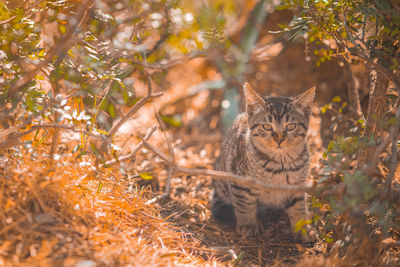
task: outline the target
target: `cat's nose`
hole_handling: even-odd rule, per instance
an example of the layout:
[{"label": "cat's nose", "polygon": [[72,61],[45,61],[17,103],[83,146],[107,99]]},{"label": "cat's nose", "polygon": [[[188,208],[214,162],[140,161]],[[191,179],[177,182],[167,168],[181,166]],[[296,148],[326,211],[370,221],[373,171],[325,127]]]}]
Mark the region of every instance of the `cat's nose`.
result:
[{"label": "cat's nose", "polygon": [[278,143],[279,147],[281,143],[285,140],[285,136],[283,132],[278,132],[276,133],[275,133],[273,137],[274,137],[275,142]]}]

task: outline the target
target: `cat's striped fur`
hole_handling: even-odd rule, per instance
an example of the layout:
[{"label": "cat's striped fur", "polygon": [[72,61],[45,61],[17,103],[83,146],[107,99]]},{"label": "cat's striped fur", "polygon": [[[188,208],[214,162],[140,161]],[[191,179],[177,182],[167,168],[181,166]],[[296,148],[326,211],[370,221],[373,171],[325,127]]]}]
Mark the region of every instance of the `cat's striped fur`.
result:
[{"label": "cat's striped fur", "polygon": [[[261,97],[245,82],[246,111],[238,116],[227,134],[222,145],[220,155],[215,164],[217,170],[232,172],[238,175],[256,177],[264,182],[280,185],[300,185],[304,184],[309,171],[310,159],[306,138],[315,90],[313,88],[296,97]],[[254,187],[250,184],[240,184],[218,180],[214,180],[213,185],[212,212],[215,218],[224,221],[235,219],[237,232],[244,236],[251,236],[256,235],[262,230],[262,226],[258,219],[261,208],[286,209],[292,226],[298,221],[306,218],[305,195],[301,194],[264,190]]]}]

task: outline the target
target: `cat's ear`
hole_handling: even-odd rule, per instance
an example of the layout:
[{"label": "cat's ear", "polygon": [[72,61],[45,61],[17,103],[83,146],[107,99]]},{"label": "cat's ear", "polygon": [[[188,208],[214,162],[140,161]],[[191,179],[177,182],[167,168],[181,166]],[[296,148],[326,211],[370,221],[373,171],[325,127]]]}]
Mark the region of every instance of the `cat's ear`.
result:
[{"label": "cat's ear", "polygon": [[246,110],[249,115],[257,113],[260,110],[264,108],[265,104],[265,102],[262,97],[258,95],[258,93],[254,90],[252,88],[249,83],[245,82],[244,85],[244,91],[246,99]]},{"label": "cat's ear", "polygon": [[314,98],[315,94],[315,86],[305,92],[295,97],[294,100],[295,105],[304,111],[306,115],[309,115],[311,112]]}]

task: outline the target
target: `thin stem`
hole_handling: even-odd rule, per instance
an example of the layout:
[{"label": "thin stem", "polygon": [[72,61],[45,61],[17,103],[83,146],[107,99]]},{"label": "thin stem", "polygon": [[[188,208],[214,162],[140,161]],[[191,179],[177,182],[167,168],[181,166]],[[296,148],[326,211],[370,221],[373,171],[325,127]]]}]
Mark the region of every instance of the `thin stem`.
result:
[{"label": "thin stem", "polygon": [[[127,161],[134,160],[135,157],[137,153],[144,145],[143,141],[140,141],[132,151],[132,152],[125,156],[120,157],[117,159],[113,159],[104,163],[100,165],[100,169],[102,167],[108,167],[114,165],[118,163]],[[143,140],[148,141],[154,133],[158,127],[155,125],[149,129],[146,134],[143,138]]]},{"label": "thin stem", "polygon": [[179,58],[171,60],[165,63],[145,63],[141,61],[135,60],[129,60],[129,63],[136,65],[138,65],[144,68],[162,70],[167,69],[182,63],[182,62],[195,58],[199,57],[203,57],[206,55],[206,51],[200,51],[188,54],[187,54]]},{"label": "thin stem", "polygon": [[154,93],[146,96],[139,100],[129,111],[125,116],[120,119],[116,125],[114,125],[108,134],[108,138],[111,138],[126,121],[134,114],[144,105],[149,101],[152,99],[160,96],[164,94],[161,92],[158,93]]}]

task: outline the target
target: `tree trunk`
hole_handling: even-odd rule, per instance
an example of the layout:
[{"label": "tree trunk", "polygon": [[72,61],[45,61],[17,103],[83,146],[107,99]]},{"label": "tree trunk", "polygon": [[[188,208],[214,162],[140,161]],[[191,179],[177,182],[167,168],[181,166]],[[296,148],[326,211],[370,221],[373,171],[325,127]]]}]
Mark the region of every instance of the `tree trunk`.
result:
[{"label": "tree trunk", "polygon": [[372,70],[370,73],[370,85],[369,102],[368,111],[365,130],[363,134],[363,139],[368,141],[373,140],[374,144],[368,146],[360,150],[357,161],[357,168],[364,167],[365,163],[373,158],[377,146],[376,144],[378,140],[382,138],[383,131],[379,124],[379,120],[382,120],[386,102],[386,92],[388,87],[389,81],[384,75],[376,70]]}]

